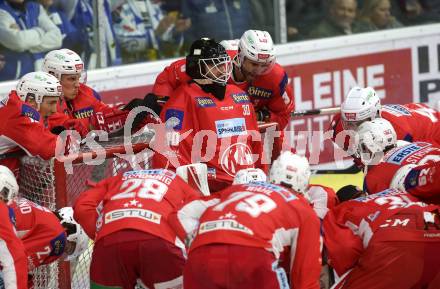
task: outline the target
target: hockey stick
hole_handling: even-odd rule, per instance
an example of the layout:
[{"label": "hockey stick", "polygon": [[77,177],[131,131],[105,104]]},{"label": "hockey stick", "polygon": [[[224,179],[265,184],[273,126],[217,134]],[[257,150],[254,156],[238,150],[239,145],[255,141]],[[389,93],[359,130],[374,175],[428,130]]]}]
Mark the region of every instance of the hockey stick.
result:
[{"label": "hockey stick", "polygon": [[358,166],[357,166],[354,164],[349,167],[344,169],[339,170],[337,169],[326,169],[316,170],[312,170],[314,174],[356,174],[360,172],[361,171]]},{"label": "hockey stick", "polygon": [[332,108],[313,109],[309,110],[297,111],[292,112],[291,115],[293,117],[303,116],[314,115],[324,115],[335,114],[339,112],[340,112],[340,107],[330,107]]}]

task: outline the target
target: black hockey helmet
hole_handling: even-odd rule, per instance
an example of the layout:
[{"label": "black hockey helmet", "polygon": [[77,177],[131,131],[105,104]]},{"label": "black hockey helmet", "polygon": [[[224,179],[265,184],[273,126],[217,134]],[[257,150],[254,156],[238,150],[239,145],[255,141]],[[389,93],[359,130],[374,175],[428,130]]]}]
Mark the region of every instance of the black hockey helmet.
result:
[{"label": "black hockey helmet", "polygon": [[209,38],[201,38],[191,43],[190,52],[186,57],[186,73],[194,79],[209,79],[216,83],[225,84],[229,78],[232,71],[232,65],[231,60],[224,47],[213,39]]}]

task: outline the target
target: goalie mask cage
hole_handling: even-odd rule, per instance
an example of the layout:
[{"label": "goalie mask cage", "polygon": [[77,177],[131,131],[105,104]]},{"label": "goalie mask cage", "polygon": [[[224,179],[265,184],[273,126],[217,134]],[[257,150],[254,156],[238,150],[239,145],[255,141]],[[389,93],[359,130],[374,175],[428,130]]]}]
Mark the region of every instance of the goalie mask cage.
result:
[{"label": "goalie mask cage", "polygon": [[[90,148],[82,149],[72,158],[65,157],[60,161],[54,158],[48,161],[33,157],[25,157],[21,159],[19,180],[20,196],[53,210],[67,206],[72,206],[79,194],[95,183],[105,178],[133,169],[143,169],[148,168],[148,160],[151,155],[147,149],[147,140],[130,145],[131,149],[127,152],[122,142],[105,145],[97,151]],[[75,260],[70,262],[58,261],[48,265],[40,266],[32,271],[34,289],[81,289],[90,288],[89,279],[89,270],[93,245],[91,240],[89,248]],[[66,161],[72,161],[72,174],[66,167]],[[90,160],[101,160],[91,164]],[[120,154],[125,155],[122,159]],[[137,166],[133,165],[136,161]]]}]

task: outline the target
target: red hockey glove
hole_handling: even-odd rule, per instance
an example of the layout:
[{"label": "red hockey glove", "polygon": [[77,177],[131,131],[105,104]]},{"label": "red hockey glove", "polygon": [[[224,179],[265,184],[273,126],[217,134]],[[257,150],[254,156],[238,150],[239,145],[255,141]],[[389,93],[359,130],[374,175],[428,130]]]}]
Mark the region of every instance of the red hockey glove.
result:
[{"label": "red hockey glove", "polygon": [[93,114],[90,118],[90,124],[93,129],[102,130],[107,131],[105,132],[111,133],[122,129],[125,123],[127,117],[130,111],[119,110],[117,109],[107,108],[102,111],[97,112]]},{"label": "red hockey glove", "polygon": [[89,131],[87,128],[80,119],[67,119],[63,124],[63,126],[67,129],[69,129],[77,131],[83,139],[86,136]]}]

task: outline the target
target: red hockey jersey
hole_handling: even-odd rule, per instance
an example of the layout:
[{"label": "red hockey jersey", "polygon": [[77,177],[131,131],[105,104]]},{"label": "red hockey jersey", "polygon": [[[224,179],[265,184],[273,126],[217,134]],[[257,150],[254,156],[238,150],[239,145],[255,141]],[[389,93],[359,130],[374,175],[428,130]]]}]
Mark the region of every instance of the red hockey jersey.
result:
[{"label": "red hockey jersey", "polygon": [[[173,168],[179,165],[184,165],[199,161],[206,162],[212,180],[227,184],[231,184],[236,172],[241,169],[255,167],[254,163],[259,160],[262,149],[260,136],[254,110],[247,94],[234,85],[227,85],[224,100],[219,100],[211,94],[205,92],[195,82],[187,85],[183,85],[174,91],[171,98],[165,105],[161,113],[162,122],[167,122],[168,127],[175,130],[167,135],[170,143],[170,147],[175,153],[178,164],[171,159],[172,156],[168,155],[165,145],[157,145],[156,152],[153,157],[153,167],[158,168],[166,168],[168,160],[171,162],[169,167]],[[156,136],[156,142],[160,141],[161,136]]]},{"label": "red hockey jersey", "polygon": [[159,237],[182,248],[184,244],[177,238],[175,233],[168,224],[168,215],[184,202],[190,199],[199,197],[200,193],[192,188],[172,171],[159,169],[160,170],[143,170],[131,171],[103,180],[93,188],[81,193],[74,206],[74,216],[84,229],[90,238],[97,241],[103,237],[117,231],[128,229],[143,231]]},{"label": "red hockey jersey", "polygon": [[[405,105],[391,104],[383,105],[381,111],[381,117],[389,121],[395,130],[398,140],[403,140],[411,142],[416,141],[423,141],[440,144],[440,124],[438,121],[438,112],[424,104],[416,103],[410,103]],[[348,136],[344,139],[336,139],[337,135],[344,130],[342,124],[340,113],[334,115],[330,125],[330,130],[334,131],[332,139],[338,146],[347,150],[349,142]]]},{"label": "red hockey jersey", "polygon": [[301,196],[283,187],[266,183],[253,183],[244,185],[234,185],[227,188],[210,197],[189,202],[174,214],[170,216],[170,220],[178,232],[182,235],[197,233],[190,247],[190,251],[204,245],[221,243],[263,248],[271,252],[278,258],[286,249],[290,249],[290,272],[291,288],[319,288],[318,282],[320,271],[320,229],[319,220],[306,200]]},{"label": "red hockey jersey", "polygon": [[63,100],[59,102],[57,109],[58,112],[52,115],[48,119],[48,125],[50,129],[57,126],[63,126],[64,122],[69,119],[80,119],[82,123],[85,128],[90,129],[91,127],[90,119],[95,113],[103,111],[114,110],[119,110],[116,108],[111,108],[106,104],[101,101],[101,96],[95,90],[84,84],[80,83],[80,85],[77,96],[72,100]]},{"label": "red hockey jersey", "polygon": [[9,213],[9,208],[0,200],[0,270],[3,276],[2,276],[5,288],[27,289],[28,270],[27,265],[27,258],[25,254],[25,249],[22,242],[16,235],[11,218],[14,215]]},{"label": "red hockey jersey", "polygon": [[32,271],[34,268],[44,264],[48,264],[55,261],[63,255],[66,244],[66,233],[55,214],[48,209],[23,198],[19,198],[12,203],[11,207],[15,213],[17,235],[23,242],[28,260],[29,271]]},{"label": "red hockey jersey", "polygon": [[[323,222],[324,238],[329,258],[329,264],[335,269],[339,276],[356,266],[358,261],[369,248],[380,249],[375,246],[376,242],[390,242],[388,246],[396,246],[396,242],[419,242],[421,248],[425,248],[426,244],[431,241],[440,242],[439,218],[430,213],[440,209],[439,205],[429,205],[422,202],[416,197],[404,192],[396,190],[387,190],[380,193],[357,199],[347,201],[337,206],[327,214]],[[375,265],[385,263],[394,263],[392,255],[386,260],[375,260],[375,263],[369,265]],[[419,260],[424,260],[425,249],[421,249]],[[372,251],[369,257],[373,257],[377,252]],[[388,267],[379,267],[380,270],[388,270]],[[405,264],[394,264],[398,266],[405,266]],[[428,233],[428,228],[433,231]],[[399,278],[403,276],[395,276]]]},{"label": "red hockey jersey", "polygon": [[[264,108],[268,109],[271,113],[269,121],[278,123],[281,130],[286,127],[290,119],[290,115],[294,108],[294,104],[292,88],[288,84],[288,77],[286,71],[278,64],[276,64],[269,73],[256,77],[252,83],[244,82],[238,82],[234,80],[233,76],[229,79],[228,83],[237,85],[242,89],[247,92],[256,110],[259,110]],[[153,89],[153,93],[162,96],[171,96],[172,93],[180,84],[187,83],[192,79],[186,73],[185,66],[186,62],[184,58],[174,62],[160,73],[156,79]],[[228,52],[232,60],[236,55],[238,51],[228,50]],[[234,70],[239,68],[234,65]]]},{"label": "red hockey jersey", "polygon": [[440,148],[429,143],[421,142],[415,142],[404,146],[395,148],[386,153],[382,161],[378,165],[369,166],[364,182],[364,190],[370,194],[373,194],[388,189],[395,174],[402,166],[410,164],[416,165],[420,165],[437,161],[440,161]]},{"label": "red hockey jersey", "polygon": [[427,202],[431,203],[440,204],[440,161],[434,161],[415,167],[409,171],[405,177],[403,184],[405,190]]},{"label": "red hockey jersey", "polygon": [[[17,151],[22,150],[27,154],[31,156],[38,156],[46,160],[54,156],[56,147],[57,137],[45,128],[38,112],[33,108],[20,100],[15,91],[12,91],[7,99],[6,97],[0,104],[0,155]],[[1,160],[0,164],[7,166],[13,171],[18,168],[18,158],[7,158]]]}]

